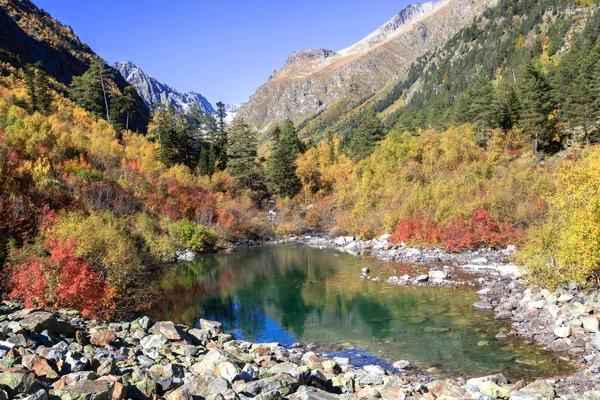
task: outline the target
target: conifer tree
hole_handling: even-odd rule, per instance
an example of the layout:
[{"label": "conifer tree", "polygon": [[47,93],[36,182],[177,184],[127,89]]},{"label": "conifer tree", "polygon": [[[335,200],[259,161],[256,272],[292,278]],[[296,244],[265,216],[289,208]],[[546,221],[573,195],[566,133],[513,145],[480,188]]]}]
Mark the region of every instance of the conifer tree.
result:
[{"label": "conifer tree", "polygon": [[274,194],[278,194],[284,197],[292,197],[298,193],[301,188],[301,184],[300,180],[296,174],[296,160],[301,151],[301,143],[297,135],[294,123],[288,119],[283,124],[280,129],[278,126],[273,133],[273,144],[271,154],[267,161],[266,174],[267,187],[270,192]]},{"label": "conifer tree", "polygon": [[263,186],[262,177],[258,169],[257,157],[258,153],[258,145],[257,134],[251,130],[243,118],[238,118],[228,132],[227,164],[227,169],[233,177],[237,178],[244,186],[259,190]]},{"label": "conifer tree", "polygon": [[384,138],[384,132],[381,125],[381,122],[375,111],[371,109],[364,116],[359,127],[350,139],[349,147],[352,157],[355,161],[359,161],[369,156],[374,150],[378,142]]},{"label": "conifer tree", "polygon": [[520,106],[521,104],[520,113],[519,124],[532,139],[535,153],[539,153],[543,145],[547,145],[551,140],[554,133],[554,127],[549,121],[549,117],[554,109],[550,91],[550,87],[544,75],[530,61],[522,70],[519,76],[518,83]]},{"label": "conifer tree", "polygon": [[105,118],[110,122],[110,109],[108,101],[107,81],[112,76],[105,64],[101,61],[94,61],[88,70],[82,76],[74,77],[70,87],[71,98],[79,105],[86,110],[96,115],[97,118]]},{"label": "conifer tree", "polygon": [[30,108],[31,112],[48,113],[53,101],[52,92],[48,75],[44,70],[41,62],[37,62],[34,66],[29,65],[25,68],[24,75],[27,91],[30,102]]},{"label": "conifer tree", "polygon": [[157,109],[154,121],[156,125],[153,133],[155,138],[160,143],[159,156],[160,160],[167,166],[172,166],[176,164],[184,164],[186,160],[186,134],[182,116],[177,115],[177,111],[171,102],[168,106],[161,106]]}]

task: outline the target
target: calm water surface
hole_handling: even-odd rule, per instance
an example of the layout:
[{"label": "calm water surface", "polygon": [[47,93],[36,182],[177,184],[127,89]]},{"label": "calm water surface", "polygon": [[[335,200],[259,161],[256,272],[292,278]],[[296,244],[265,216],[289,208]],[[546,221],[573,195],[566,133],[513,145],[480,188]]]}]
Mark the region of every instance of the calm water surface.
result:
[{"label": "calm water surface", "polygon": [[472,288],[453,289],[449,288],[393,287],[387,284],[358,280],[362,268],[371,267],[373,276],[390,277],[395,269],[411,269],[407,266],[384,262],[368,256],[358,257],[335,250],[292,245],[279,245],[237,250],[233,253],[208,256],[193,262],[173,267],[161,282],[163,299],[153,312],[153,317],[197,327],[200,317],[223,322],[225,330],[234,334],[236,338],[259,342],[279,342],[287,346],[295,342],[316,343],[331,354],[338,352],[351,356],[356,364],[372,363],[374,357],[384,365],[405,358],[425,368],[434,367],[444,376],[478,376],[500,372],[512,378],[550,376],[570,372],[570,366],[550,352],[516,338],[500,341],[494,338],[499,331],[509,331],[511,325],[494,320],[494,314],[473,310],[472,303],[479,300]]}]

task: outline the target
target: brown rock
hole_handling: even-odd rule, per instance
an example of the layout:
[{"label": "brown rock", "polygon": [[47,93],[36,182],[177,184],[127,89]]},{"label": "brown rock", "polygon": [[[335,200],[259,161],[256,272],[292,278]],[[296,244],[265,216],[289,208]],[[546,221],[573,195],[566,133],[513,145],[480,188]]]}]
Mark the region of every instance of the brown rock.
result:
[{"label": "brown rock", "polygon": [[211,321],[203,319],[200,319],[200,325],[202,330],[206,330],[210,331],[213,335],[213,336],[217,336],[218,334],[223,333],[222,323],[215,321]]},{"label": "brown rock", "polygon": [[90,343],[96,346],[100,347],[104,347],[108,345],[113,343],[118,338],[115,332],[111,330],[104,330],[100,331],[91,333],[90,338]]},{"label": "brown rock", "polygon": [[32,368],[35,372],[36,376],[52,380],[58,379],[60,377],[57,371],[53,365],[52,365],[46,360],[42,358],[36,358],[34,364]]},{"label": "brown rock", "polygon": [[77,331],[75,336],[76,338],[77,343],[81,345],[81,346],[85,346],[89,344],[89,336],[86,332],[82,331]]},{"label": "brown rock", "polygon": [[160,332],[164,335],[170,340],[181,340],[181,337],[174,323],[170,321],[164,321],[166,322],[162,322],[158,323],[158,328]]},{"label": "brown rock", "polygon": [[113,389],[112,396],[112,400],[123,400],[126,398],[127,392],[127,388],[122,384],[118,382],[115,382]]},{"label": "brown rock", "polygon": [[167,400],[192,400],[192,397],[189,392],[186,388],[181,388],[171,392],[167,397]]}]

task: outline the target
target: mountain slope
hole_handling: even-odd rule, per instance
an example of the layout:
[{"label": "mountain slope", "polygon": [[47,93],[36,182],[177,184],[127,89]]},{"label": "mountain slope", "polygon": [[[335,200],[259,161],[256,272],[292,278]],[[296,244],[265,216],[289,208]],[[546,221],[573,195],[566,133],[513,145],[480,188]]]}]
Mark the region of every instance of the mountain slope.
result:
[{"label": "mountain slope", "polygon": [[180,111],[186,111],[195,104],[205,113],[214,114],[215,110],[211,104],[205,97],[198,93],[194,92],[181,93],[151,77],[146,74],[131,61],[117,62],[113,65],[130,84],[136,87],[139,94],[143,99],[147,106],[150,107],[156,103],[167,104],[171,103]]},{"label": "mountain slope", "polygon": [[443,0],[437,3],[428,3],[410,6],[363,40],[338,52],[323,49],[293,53],[282,68],[263,85],[257,91],[241,109],[239,113],[255,129],[266,130],[272,121],[279,121],[289,117],[299,122],[346,98],[356,101],[369,96],[386,86],[391,81],[396,81],[405,76],[407,68],[421,55],[427,51],[441,45],[486,8],[494,0]]},{"label": "mountain slope", "polygon": [[[65,26],[37,7],[30,0],[5,0],[0,2],[0,61],[15,68],[20,68],[26,65],[41,62],[45,70],[60,83],[66,85],[71,83],[73,76],[80,76],[88,70],[91,62],[100,58],[92,50],[75,35],[70,27]],[[145,131],[149,118],[149,110],[139,97],[137,101],[136,115],[130,123],[134,130]],[[121,91],[128,85],[124,78],[115,70],[113,70],[113,82]],[[66,89],[63,85],[62,90]]]}]

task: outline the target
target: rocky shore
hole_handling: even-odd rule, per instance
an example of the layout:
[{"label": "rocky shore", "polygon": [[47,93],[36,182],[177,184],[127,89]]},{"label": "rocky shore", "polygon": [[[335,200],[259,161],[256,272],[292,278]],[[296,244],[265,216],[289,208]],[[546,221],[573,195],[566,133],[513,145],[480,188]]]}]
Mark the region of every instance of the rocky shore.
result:
[{"label": "rocky shore", "polygon": [[437,379],[423,375],[407,361],[397,361],[389,372],[374,364],[357,369],[348,358],[330,358],[304,348],[300,344],[285,348],[276,343],[251,343],[237,340],[223,331],[220,322],[200,320],[200,328],[191,328],[168,322],[155,322],[146,316],[131,322],[107,323],[86,320],[73,311],[50,312],[43,310],[24,309],[14,303],[0,303],[0,399],[106,399],[240,399],[345,400],[378,398],[389,399],[423,398],[428,399],[466,398],[471,399],[553,399],[556,395],[557,381],[516,382],[510,383],[501,374],[473,379]]}]

